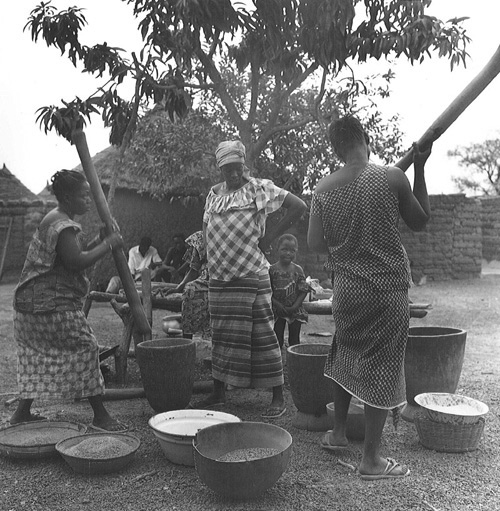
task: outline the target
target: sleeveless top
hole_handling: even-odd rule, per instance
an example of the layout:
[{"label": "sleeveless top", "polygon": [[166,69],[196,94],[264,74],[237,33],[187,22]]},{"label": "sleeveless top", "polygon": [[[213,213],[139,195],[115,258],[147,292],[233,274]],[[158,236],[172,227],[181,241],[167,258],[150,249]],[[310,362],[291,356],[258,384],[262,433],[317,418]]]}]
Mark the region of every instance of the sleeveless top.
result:
[{"label": "sleeveless top", "polygon": [[68,218],[58,220],[41,228],[37,229],[30,244],[19,282],[14,292],[14,307],[16,311],[35,314],[56,312],[81,310],[83,305],[83,299],[88,291],[88,280],[83,272],[77,272],[66,269],[58,260],[56,249],[59,235],[64,229],[70,228],[76,231],[79,244],[82,235],[80,224]]},{"label": "sleeveless top", "polygon": [[314,194],[312,200],[311,215],[320,217],[329,254],[325,267],[333,271],[334,278],[348,278],[362,281],[380,290],[409,289],[411,280],[409,260],[403,245],[398,227],[399,219],[399,201],[390,189],[387,177],[387,168],[369,163],[354,181],[336,189]]}]

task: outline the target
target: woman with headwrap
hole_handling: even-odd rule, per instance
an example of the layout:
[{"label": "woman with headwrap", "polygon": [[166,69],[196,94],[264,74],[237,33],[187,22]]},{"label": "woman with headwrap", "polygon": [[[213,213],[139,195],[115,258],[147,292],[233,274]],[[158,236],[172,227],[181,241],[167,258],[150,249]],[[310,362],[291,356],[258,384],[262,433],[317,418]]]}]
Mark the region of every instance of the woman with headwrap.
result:
[{"label": "woman with headwrap", "polygon": [[409,474],[409,469],[390,458],[383,458],[380,454],[381,437],[388,411],[405,403],[404,357],[409,327],[409,302],[410,270],[408,258],[401,241],[398,225],[400,215],[410,229],[419,230],[424,228],[430,217],[430,208],[424,173],[424,166],[431,149],[421,152],[415,143],[413,151],[415,173],[413,191],[403,171],[395,167],[381,167],[370,162],[369,137],[358,120],[350,115],[332,123],[330,127],[330,139],[334,150],[345,165],[334,173],[323,178],[316,187],[312,200],[307,244],[314,251],[328,253],[327,267],[332,270],[333,294],[332,310],[336,329],[325,368],[325,375],[333,380],[335,409],[334,428],[322,437],[321,447],[333,451],[347,447],[346,421],[352,395],[364,403],[366,425],[363,455],[357,471],[361,478],[368,480],[403,477]]},{"label": "woman with headwrap", "polygon": [[[212,331],[212,373],[214,381],[213,395],[199,405],[203,407],[219,405],[225,403],[225,386],[264,388],[273,387],[272,401],[261,417],[270,419],[282,416],[286,412],[283,395],[283,371],[281,353],[273,328],[274,324],[271,299],[272,295],[268,269],[270,265],[264,254],[274,240],[299,219],[306,209],[306,205],[300,198],[276,186],[270,180],[251,178],[245,165],[245,146],[239,141],[223,141],[216,149],[216,159],[223,178],[222,182],[212,187],[207,197],[203,222],[210,279],[209,284],[209,303]],[[271,228],[266,231],[266,217],[282,207],[286,208],[286,214]]]},{"label": "woman with headwrap", "polygon": [[86,248],[82,247],[82,227],[73,218],[89,211],[91,202],[89,185],[83,174],[75,171],[62,170],[52,177],[52,190],[59,204],[43,218],[31,241],[19,283],[14,292],[14,336],[18,346],[18,369],[19,405],[10,420],[12,424],[37,420],[41,417],[31,413],[32,400],[87,398],[94,412],[92,427],[108,431],[127,430],[126,426],[110,416],[103,404],[104,382],[99,365],[99,348],[93,332],[82,310],[83,300],[88,290],[88,281],[83,271],[117,247],[123,246],[121,235],[115,232],[101,240],[98,236]]}]

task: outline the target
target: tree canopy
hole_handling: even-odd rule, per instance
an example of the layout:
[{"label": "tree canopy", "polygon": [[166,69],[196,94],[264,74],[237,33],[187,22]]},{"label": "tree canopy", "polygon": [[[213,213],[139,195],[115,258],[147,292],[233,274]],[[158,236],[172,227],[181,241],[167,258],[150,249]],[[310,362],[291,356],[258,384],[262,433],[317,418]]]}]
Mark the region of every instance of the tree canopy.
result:
[{"label": "tree canopy", "polygon": [[453,177],[453,180],[457,185],[460,191],[471,191],[476,194],[493,195],[500,195],[500,139],[490,139],[480,143],[476,143],[463,147],[458,147],[448,152],[448,156],[453,157],[458,159],[459,166],[466,170],[466,174]]},{"label": "tree canopy", "polygon": [[[64,101],[62,106],[40,107],[38,120],[45,131],[53,129],[69,140],[77,124],[90,120],[97,113],[111,129],[110,143],[127,148],[144,107],[161,103],[172,120],[184,117],[206,92],[218,98],[237,134],[246,146],[248,162],[252,164],[267,150],[276,151],[277,141],[313,122],[324,128],[327,118],[325,108],[333,91],[332,84],[342,70],[352,72],[356,64],[372,59],[405,58],[414,64],[434,55],[447,58],[452,67],[466,62],[468,37],[463,27],[464,17],[443,21],[425,13],[432,0],[249,0],[245,3],[221,0],[122,0],[130,5],[143,41],[140,51],[127,55],[122,49],[99,42],[92,46],[83,45],[79,38],[86,25],[84,9],[76,6],[59,12],[48,2],[43,2],[32,11],[26,26],[35,42],[41,39],[60,50],[74,65],[104,81],[90,98]],[[228,62],[246,77],[246,94],[233,90],[226,78],[225,67]],[[355,105],[356,87],[350,87],[337,99],[347,110]],[[135,89],[132,98],[124,99],[119,94],[120,84],[129,78],[135,81]],[[309,83],[315,83],[315,91],[297,112],[295,108],[307,94],[303,87]]]}]

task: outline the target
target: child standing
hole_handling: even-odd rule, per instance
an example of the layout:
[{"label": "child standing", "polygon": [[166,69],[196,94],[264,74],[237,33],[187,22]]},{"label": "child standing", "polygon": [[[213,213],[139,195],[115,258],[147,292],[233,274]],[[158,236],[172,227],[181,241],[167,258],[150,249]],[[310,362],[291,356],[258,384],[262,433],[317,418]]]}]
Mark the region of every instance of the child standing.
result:
[{"label": "child standing", "polygon": [[287,233],[282,235],[278,241],[278,251],[279,261],[272,265],[269,270],[272,289],[272,303],[275,320],[274,330],[278,339],[281,349],[284,344],[284,331],[288,322],[288,345],[292,346],[300,343],[300,332],[302,323],[307,323],[308,315],[302,305],[307,294],[310,290],[305,278],[303,268],[294,262],[298,248],[298,242],[295,236]]}]

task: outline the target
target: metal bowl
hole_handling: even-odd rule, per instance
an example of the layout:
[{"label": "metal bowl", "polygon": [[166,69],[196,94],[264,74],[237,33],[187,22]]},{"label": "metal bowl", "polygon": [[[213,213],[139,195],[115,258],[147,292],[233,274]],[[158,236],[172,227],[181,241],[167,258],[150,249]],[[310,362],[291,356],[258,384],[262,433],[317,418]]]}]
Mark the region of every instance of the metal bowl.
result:
[{"label": "metal bowl", "polygon": [[225,497],[236,499],[250,499],[258,496],[275,485],[288,466],[292,451],[292,436],[284,429],[269,423],[255,422],[241,422],[220,424],[208,427],[198,432],[193,442],[195,465],[200,480],[211,489]]},{"label": "metal bowl", "polygon": [[58,442],[67,438],[82,435],[87,432],[87,428],[84,424],[64,421],[44,421],[35,421],[16,424],[0,430],[0,452],[8,457],[20,459],[32,459],[43,458],[57,455],[56,446]]},{"label": "metal bowl", "polygon": [[176,464],[194,466],[193,449],[193,441],[196,435],[201,429],[215,425],[224,422],[241,422],[238,417],[224,412],[205,410],[185,409],[187,410],[177,410],[158,414],[152,417],[148,422],[162,449],[168,460]]},{"label": "metal bowl", "polygon": [[91,475],[115,472],[121,470],[131,463],[137,450],[140,445],[140,440],[136,437],[127,433],[95,433],[66,439],[56,444],[55,448],[75,472],[81,473],[87,475]]},{"label": "metal bowl", "polygon": [[449,393],[423,393],[415,396],[415,402],[419,405],[426,416],[431,420],[435,422],[460,425],[469,424],[475,424],[483,416],[488,413],[489,409],[485,403],[469,397],[461,395]]}]

